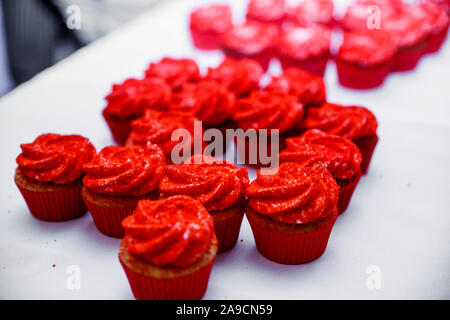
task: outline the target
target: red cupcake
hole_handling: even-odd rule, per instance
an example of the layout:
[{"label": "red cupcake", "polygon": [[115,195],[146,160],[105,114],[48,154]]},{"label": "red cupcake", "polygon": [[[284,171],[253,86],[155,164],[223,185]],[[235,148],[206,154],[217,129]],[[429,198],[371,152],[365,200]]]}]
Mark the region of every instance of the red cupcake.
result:
[{"label": "red cupcake", "polygon": [[446,11],[449,16],[450,16],[450,0],[430,0],[435,4],[436,4],[445,11]]},{"label": "red cupcake", "polygon": [[94,159],[82,166],[86,174],[83,180],[82,196],[93,218],[95,224],[100,231],[108,236],[120,238],[124,236],[121,220],[132,213],[136,206],[138,201],[142,199],[154,199],[158,197],[157,188],[161,178],[165,173],[166,161],[163,153],[158,146],[149,143],[145,145],[136,145],[128,147],[110,146],[103,148]]},{"label": "red cupcake", "polygon": [[214,221],[215,230],[219,243],[219,252],[232,248],[236,243],[244,213],[246,200],[245,194],[245,190],[249,183],[247,171],[245,168],[239,168],[228,162],[210,157],[198,155],[191,158],[181,165],[169,165],[165,176],[160,183],[160,198],[166,198],[175,195],[187,195],[201,202],[212,216]]},{"label": "red cupcake", "polygon": [[325,103],[319,108],[311,108],[303,124],[304,129],[319,129],[329,134],[333,134],[347,138],[351,140],[357,145],[361,152],[363,158],[361,168],[363,175],[367,172],[374,150],[378,141],[378,137],[376,132],[378,124],[376,118],[370,110],[360,106],[343,106],[329,103]]},{"label": "red cupcake", "polygon": [[247,20],[253,20],[264,23],[269,23],[278,25],[282,24],[285,18],[286,14],[286,4],[285,0],[250,0],[248,3],[246,16]]},{"label": "red cupcake", "polygon": [[332,0],[303,0],[295,9],[294,13],[291,15],[291,19],[295,22],[302,25],[315,24],[321,24],[325,25],[329,27],[333,27],[334,23],[334,4]]},{"label": "red cupcake", "polygon": [[[238,99],[236,103],[236,107],[232,116],[238,127],[245,131],[249,129],[256,130],[255,134],[256,142],[244,137],[240,138],[236,137],[237,149],[240,156],[244,155],[243,159],[245,164],[256,167],[260,167],[270,165],[261,159],[261,154],[267,153],[267,156],[276,158],[278,154],[272,156],[271,149],[271,145],[273,129],[277,129],[279,134],[278,140],[279,150],[283,149],[285,138],[296,134],[304,113],[303,105],[293,95],[275,91],[262,91],[256,90],[251,93],[249,97]],[[265,133],[259,130],[262,129],[266,129]],[[268,141],[264,144],[264,138]],[[266,147],[266,152],[262,151]]]},{"label": "red cupcake", "polygon": [[331,29],[317,25],[313,25],[305,27],[298,27],[288,28],[283,32],[282,32],[277,44],[277,52],[283,68],[294,67],[298,67],[319,75],[323,77],[330,54],[331,33]]},{"label": "red cupcake", "polygon": [[312,166],[319,162],[323,163],[333,176],[340,187],[339,197],[337,206],[339,215],[345,211],[351,199],[353,193],[361,177],[361,170],[362,156],[357,146],[349,139],[339,136],[325,133],[317,129],[307,130],[301,137],[289,138],[286,141],[286,149],[279,154],[279,163],[291,162],[295,162],[305,166]]},{"label": "red cupcake", "polygon": [[291,67],[283,70],[283,73],[279,76],[272,77],[271,82],[266,86],[264,90],[271,91],[278,91],[295,96],[306,108],[308,107],[319,106],[326,101],[326,87],[322,77],[295,67]]},{"label": "red cupcake", "polygon": [[278,32],[277,27],[269,24],[265,24],[252,21],[249,21],[244,24],[239,26],[234,26],[225,32],[222,37],[222,42],[223,48],[227,57],[235,59],[250,58],[256,60],[266,72],[273,54],[274,43]]},{"label": "red cupcake", "polygon": [[140,200],[133,214],[122,221],[122,225],[125,230],[125,236],[121,243],[119,255],[119,259],[128,279],[132,292],[136,299],[143,300],[187,300],[200,299],[204,294],[207,288],[209,277],[217,252],[217,240],[214,233],[213,220],[201,203],[187,196],[175,196],[167,199],[154,201]]},{"label": "red cupcake", "polygon": [[232,13],[231,8],[227,5],[215,4],[217,5],[210,5],[201,7],[196,9],[190,13],[190,26],[191,36],[194,44],[197,48],[207,50],[217,49],[220,48],[221,42],[220,40],[222,32],[223,33],[232,26]]},{"label": "red cupcake", "polygon": [[436,4],[427,0],[428,1],[421,1],[419,5],[416,6],[418,14],[424,16],[425,26],[428,32],[427,47],[425,51],[427,53],[434,53],[439,51],[447,36],[448,31],[450,22],[449,16],[443,8]]},{"label": "red cupcake", "polygon": [[146,109],[162,109],[166,107],[170,100],[171,96],[171,89],[164,80],[158,78],[148,79],[136,79],[132,78],[126,80],[120,84],[114,84],[111,92],[106,96],[107,106],[103,111],[103,115],[110,129],[115,141],[120,144],[124,144],[131,129],[130,123],[143,115]]},{"label": "red cupcake", "polygon": [[240,59],[238,60],[227,58],[217,67],[208,69],[207,79],[215,81],[222,84],[238,97],[246,96],[253,90],[258,88],[258,85],[264,72],[261,66],[256,61],[249,59]]},{"label": "red cupcake", "polygon": [[326,248],[331,231],[337,217],[337,203],[339,191],[339,187],[332,176],[322,163],[310,167],[306,167],[296,163],[284,163],[276,170],[264,170],[258,171],[258,176],[247,189],[248,203],[246,215],[252,229],[257,248],[264,257],[275,262],[285,264],[298,264],[310,262],[320,257]]},{"label": "red cupcake", "polygon": [[340,84],[347,87],[358,89],[369,89],[378,87],[382,84],[394,66],[398,47],[395,37],[388,33],[376,30],[361,32],[350,32],[344,33],[343,42],[336,58],[336,65]]},{"label": "red cupcake", "polygon": [[145,72],[146,78],[161,78],[165,80],[174,91],[181,89],[182,85],[189,82],[197,82],[200,78],[200,72],[197,64],[194,60],[190,59],[175,59],[166,57],[162,59],[156,63],[150,63],[149,67]]},{"label": "red cupcake", "polygon": [[88,162],[96,155],[96,150],[87,138],[77,135],[43,134],[38,137],[31,143],[21,145],[22,152],[16,159],[18,166],[16,170],[14,180],[25,200],[30,211],[34,217],[46,221],[66,221],[83,215],[87,210],[81,197],[82,180],[83,172],[82,167],[84,163]]}]

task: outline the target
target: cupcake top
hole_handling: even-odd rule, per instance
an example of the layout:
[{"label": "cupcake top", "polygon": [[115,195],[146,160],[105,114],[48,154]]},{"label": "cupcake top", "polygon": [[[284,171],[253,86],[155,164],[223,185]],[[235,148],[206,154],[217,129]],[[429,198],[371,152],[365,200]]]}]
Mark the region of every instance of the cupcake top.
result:
[{"label": "cupcake top", "polygon": [[200,202],[190,197],[181,195],[162,200],[140,200],[133,214],[122,220],[122,225],[125,231],[124,241],[130,253],[150,264],[158,266],[187,266],[199,260],[209,247],[214,236],[214,228],[213,219]]},{"label": "cupcake top", "polygon": [[244,24],[239,26],[235,26],[227,30],[222,36],[222,42],[224,47],[231,50],[247,56],[250,56],[262,53],[271,48],[273,45],[278,32],[276,27],[269,24],[265,24],[254,21],[248,21]]},{"label": "cupcake top", "polygon": [[255,90],[246,98],[242,98],[237,100],[235,109],[232,117],[237,123],[239,127],[245,130],[250,129],[279,129],[279,133],[281,134],[298,125],[302,118],[304,110],[302,105],[294,96],[280,92],[274,91],[265,91]]},{"label": "cupcake top", "polygon": [[306,106],[322,104],[326,99],[326,88],[322,77],[298,68],[290,67],[283,70],[283,73],[279,76],[273,77],[271,82],[265,88],[265,90],[272,91],[280,91],[287,94],[290,94],[298,98],[300,102]]},{"label": "cupcake top", "polygon": [[369,31],[368,23],[368,19],[375,13],[371,8],[372,6],[376,6],[379,8],[381,28],[383,25],[384,21],[401,10],[402,8],[402,0],[359,0],[352,3],[348,6],[344,16],[341,22],[343,28],[348,31],[360,31],[362,32]]},{"label": "cupcake top", "polygon": [[307,130],[301,137],[289,138],[286,141],[286,149],[279,154],[279,163],[294,162],[307,166],[311,166],[319,162],[323,163],[326,167],[336,179],[348,179],[360,173],[361,169],[362,156],[357,146],[349,139],[339,136],[325,133],[317,129]]},{"label": "cupcake top", "polygon": [[228,58],[225,58],[219,66],[215,68],[209,68],[208,71],[207,79],[213,80],[222,84],[237,96],[241,96],[246,95],[254,89],[256,89],[264,72],[260,64],[254,60],[248,59],[244,59],[236,60]]},{"label": "cupcake top", "polygon": [[174,93],[172,100],[169,106],[170,110],[189,112],[209,126],[219,124],[229,119],[235,102],[235,97],[226,87],[214,81],[208,80],[202,80],[196,83],[186,83],[179,92]]},{"label": "cupcake top", "polygon": [[94,193],[105,194],[115,196],[127,196],[131,197],[145,195],[157,189],[160,180],[163,176],[165,172],[166,162],[164,155],[159,146],[149,143],[145,145],[136,145],[127,147],[115,146],[109,146],[102,149],[93,160],[83,165],[83,168],[86,174],[83,179],[83,183],[86,188]]},{"label": "cupcake top", "polygon": [[297,27],[289,28],[282,33],[277,44],[277,51],[281,54],[292,59],[301,60],[305,60],[313,57],[322,56],[329,54],[331,38],[331,29],[317,25],[312,25],[305,27]]},{"label": "cupcake top", "polygon": [[111,93],[107,94],[106,99],[108,103],[105,109],[105,112],[113,116],[121,118],[135,118],[143,115],[146,109],[162,109],[166,107],[171,97],[171,89],[164,80],[159,78],[145,79],[140,79],[130,78],[119,84],[113,84]]},{"label": "cupcake top", "polygon": [[230,6],[226,5],[217,4],[215,5],[210,5],[201,7],[191,12],[190,17],[190,29],[201,32],[222,33],[232,26],[232,12]]},{"label": "cupcake top", "polygon": [[[159,146],[164,154],[165,156],[170,156],[172,150],[180,141],[172,141],[172,133],[178,129],[187,129],[191,134],[192,138],[194,135],[194,121],[197,120],[191,113],[176,111],[165,111],[147,110],[144,116],[136,120],[131,123],[131,130],[126,145],[144,145],[150,142]],[[190,144],[193,145],[194,139],[191,139]]]},{"label": "cupcake top", "polygon": [[286,4],[285,0],[250,0],[247,7],[247,15],[246,13],[247,18],[254,19],[266,22],[275,22],[283,19],[286,13]]},{"label": "cupcake top", "polygon": [[449,26],[450,22],[450,18],[446,11],[441,7],[437,4],[428,0],[426,1],[422,1],[416,6],[412,9],[417,13],[414,13],[418,15],[423,17],[425,26],[428,32],[434,35],[438,34],[446,30]]},{"label": "cupcake top", "polygon": [[187,160],[183,165],[168,165],[166,174],[160,183],[160,197],[165,198],[174,195],[184,194],[196,199],[202,203],[208,211],[214,211],[228,209],[240,203],[245,200],[245,190],[249,182],[247,170],[244,168],[238,168],[233,164],[226,161],[200,155],[196,155]]},{"label": "cupcake top", "polygon": [[332,22],[333,20],[334,4],[332,0],[303,0],[296,8],[291,18],[298,23],[303,24],[315,23],[328,24]]},{"label": "cupcake top", "polygon": [[355,139],[375,135],[378,126],[376,118],[371,111],[366,108],[359,106],[345,106],[329,103],[325,103],[319,108],[311,108],[303,124],[304,128],[309,129],[319,129],[327,133],[341,136],[350,139]]},{"label": "cupcake top", "polygon": [[338,54],[338,58],[344,61],[358,64],[362,66],[371,66],[387,62],[388,61],[393,58],[397,51],[398,47],[398,43],[395,37],[389,33],[378,30],[370,30],[372,31],[358,32],[357,31],[344,33],[343,41]]},{"label": "cupcake top", "polygon": [[200,76],[200,72],[197,64],[194,60],[190,59],[174,59],[166,57],[156,63],[150,63],[149,67],[145,72],[146,77],[151,78],[158,77],[163,79],[170,85],[173,90],[179,90],[184,83],[189,82],[195,82],[199,80]]},{"label": "cupcake top", "polygon": [[246,192],[249,206],[258,213],[263,215],[276,221],[294,225],[298,224],[311,222],[325,218],[331,215],[337,215],[337,203],[339,192],[339,188],[334,178],[321,162],[309,167],[302,166],[301,164],[290,162],[280,164],[280,167],[269,174],[268,168],[264,174],[262,170],[258,171],[258,177],[251,183]]},{"label": "cupcake top", "polygon": [[16,161],[22,174],[31,179],[40,182],[49,182],[57,184],[67,184],[76,180],[82,176],[83,172],[82,165],[94,158],[96,154],[96,150],[87,138],[77,135],[63,135],[50,133],[40,135],[31,143],[21,144],[22,153],[17,157]]}]

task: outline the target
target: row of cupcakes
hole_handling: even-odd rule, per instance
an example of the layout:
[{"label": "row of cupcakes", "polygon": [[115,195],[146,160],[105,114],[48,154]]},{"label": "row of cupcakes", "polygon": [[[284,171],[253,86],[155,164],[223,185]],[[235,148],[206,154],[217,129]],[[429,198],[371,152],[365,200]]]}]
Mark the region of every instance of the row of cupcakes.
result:
[{"label": "row of cupcakes", "polygon": [[428,0],[406,3],[401,0],[357,0],[348,7],[343,18],[336,22],[333,15],[334,7],[332,0],[304,0],[294,10],[288,10],[284,0],[251,0],[248,5],[247,20],[244,24],[233,26],[230,7],[226,5],[212,5],[195,9],[190,16],[190,28],[193,41],[198,48],[213,49],[222,48],[227,56],[234,58],[251,58],[257,60],[265,71],[272,57],[278,57],[283,67],[297,66],[323,76],[328,61],[332,55],[330,51],[333,27],[339,27],[344,33],[341,45],[332,56],[336,60],[339,82],[345,86],[358,89],[368,89],[380,86],[391,71],[408,71],[414,69],[423,55],[438,52],[447,35],[450,19],[445,9],[435,2]]}]

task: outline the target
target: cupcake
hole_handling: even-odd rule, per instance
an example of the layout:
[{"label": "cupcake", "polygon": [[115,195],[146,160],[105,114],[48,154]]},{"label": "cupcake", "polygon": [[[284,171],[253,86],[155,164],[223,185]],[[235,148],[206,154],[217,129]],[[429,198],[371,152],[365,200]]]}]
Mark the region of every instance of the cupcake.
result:
[{"label": "cupcake", "polygon": [[425,51],[427,53],[434,53],[439,51],[447,36],[448,31],[450,22],[449,16],[445,10],[441,7],[435,3],[428,1],[424,1],[422,0],[417,7],[418,14],[423,14],[425,22],[425,26],[428,32],[427,47]]},{"label": "cupcake", "polygon": [[263,23],[268,23],[277,25],[281,25],[286,17],[286,12],[287,6],[285,0],[250,0],[248,3],[246,16],[247,20],[251,20],[256,21]]},{"label": "cupcake", "polygon": [[450,16],[450,0],[431,0],[431,2],[437,5],[445,11],[446,11],[449,16]]},{"label": "cupcake", "polygon": [[344,33],[343,41],[336,58],[336,64],[339,83],[344,86],[356,89],[368,89],[375,88],[383,84],[384,81],[394,66],[398,47],[396,39],[389,33],[378,30],[371,30],[373,31],[357,32],[358,31]]},{"label": "cupcake", "polygon": [[256,60],[266,72],[273,54],[274,42],[277,36],[278,30],[274,25],[260,23],[253,21],[249,21],[242,25],[235,26],[227,30],[222,36],[222,43],[223,49],[227,57],[235,59],[250,58]]},{"label": "cupcake", "polygon": [[160,180],[165,174],[166,161],[163,153],[158,146],[149,143],[145,145],[136,145],[128,147],[110,146],[103,148],[94,159],[83,165],[84,172],[82,196],[99,231],[108,236],[120,238],[125,234],[121,224],[121,220],[132,213],[140,199],[157,199],[158,195],[157,188]]},{"label": "cupcake", "polygon": [[175,59],[166,57],[162,59],[156,63],[151,63],[145,73],[146,78],[161,78],[165,80],[174,91],[181,89],[182,85],[189,82],[197,82],[200,78],[200,72],[197,64],[194,60],[190,59]]},{"label": "cupcake", "polygon": [[317,129],[307,130],[301,137],[288,138],[286,141],[286,149],[281,152],[279,156],[279,163],[291,162],[295,162],[305,166],[312,166],[318,162],[322,162],[335,179],[340,188],[339,196],[337,205],[339,214],[343,213],[347,208],[353,193],[361,177],[361,170],[362,156],[357,146],[349,139],[339,136],[325,133]]},{"label": "cupcake", "polygon": [[333,27],[334,23],[334,19],[333,15],[334,9],[334,4],[332,0],[303,0],[295,9],[291,16],[291,20],[298,24],[304,25],[313,24],[320,24],[325,25],[329,27]]},{"label": "cupcake", "polygon": [[277,53],[283,68],[294,67],[298,67],[310,72],[317,74],[323,77],[330,54],[331,33],[331,29],[318,25],[310,25],[312,26],[286,28],[286,30],[282,32],[277,43]]},{"label": "cupcake", "polygon": [[323,78],[315,74],[294,67],[291,67],[284,69],[281,75],[273,77],[270,83],[266,86],[264,90],[271,91],[278,91],[295,96],[306,108],[310,107],[319,106],[326,101],[326,87]]},{"label": "cupcake", "polygon": [[217,241],[214,231],[213,219],[201,203],[187,196],[175,196],[167,199],[154,201],[148,200],[140,200],[133,214],[123,220],[122,224],[125,231],[125,235],[120,245],[119,260],[124,269],[134,296],[139,300],[189,300],[200,299],[206,291],[210,274],[217,252]]},{"label": "cupcake", "polygon": [[190,13],[190,30],[192,39],[195,46],[200,49],[209,50],[220,48],[221,42],[220,40],[221,34],[232,26],[232,13],[231,8],[227,5],[215,4],[217,5],[210,5],[201,7],[196,9]]},{"label": "cupcake", "polygon": [[232,248],[236,244],[240,229],[244,213],[246,200],[245,194],[245,190],[249,182],[247,171],[245,168],[239,168],[231,163],[221,160],[206,156],[196,155],[181,165],[169,165],[165,176],[161,181],[159,186],[160,192],[160,198],[166,198],[176,195],[184,195],[189,196],[197,200],[204,205],[213,218],[214,222],[215,231],[219,244],[219,252]]},{"label": "cupcake", "polygon": [[247,96],[252,90],[257,89],[261,78],[264,72],[261,66],[256,61],[249,59],[242,59],[238,60],[227,58],[226,57],[218,67],[208,69],[207,79],[215,81],[227,87],[230,92],[234,93],[236,97],[240,97]]},{"label": "cupcake", "polygon": [[318,163],[310,167],[306,167],[296,163],[289,162],[281,164],[277,170],[258,170],[258,176],[247,189],[248,203],[246,214],[254,236],[257,248],[262,255],[272,261],[284,264],[300,264],[312,261],[320,257],[326,248],[331,231],[337,217],[337,203],[339,191],[339,187],[332,176],[322,163]]},{"label": "cupcake", "polygon": [[303,124],[304,129],[319,129],[329,134],[333,134],[347,138],[351,140],[357,145],[361,152],[362,156],[361,170],[364,175],[367,172],[374,150],[378,141],[377,130],[378,125],[376,118],[371,111],[366,108],[359,106],[343,106],[329,103],[325,103],[319,108],[310,108]]},{"label": "cupcake", "polygon": [[22,153],[16,159],[18,166],[15,172],[14,180],[33,216],[43,221],[66,221],[83,215],[87,210],[81,196],[83,170],[82,165],[96,156],[96,150],[87,138],[77,135],[42,134],[31,143],[21,144]]},{"label": "cupcake", "polygon": [[[255,134],[252,139],[248,139],[244,136],[240,137],[236,137],[237,149],[241,161],[250,166],[257,167],[271,166],[270,160],[276,160],[278,153],[272,155],[272,141],[278,143],[278,150],[282,150],[284,146],[284,142],[287,137],[298,134],[298,128],[302,120],[304,111],[303,106],[294,96],[284,93],[276,91],[264,91],[256,90],[251,93],[249,97],[238,99],[232,116],[238,127],[246,131],[253,128]],[[267,155],[267,160],[263,159],[261,155]],[[277,137],[274,130],[278,130],[278,135]],[[276,147],[273,151],[277,152]]]},{"label": "cupcake", "polygon": [[131,129],[130,123],[143,115],[146,109],[162,109],[166,107],[171,97],[171,89],[164,80],[158,78],[148,79],[136,79],[133,78],[125,80],[122,84],[114,84],[111,92],[106,96],[107,106],[103,111],[103,115],[110,129],[115,141],[120,144],[124,144]]},{"label": "cupcake", "polygon": [[[149,142],[158,145],[161,149],[166,158],[167,163],[172,163],[172,151],[176,148],[174,156],[179,156],[185,160],[195,153],[194,144],[195,140],[194,136],[196,133],[194,121],[199,121],[190,113],[178,111],[165,111],[147,110],[144,116],[136,120],[131,123],[131,130],[125,146],[140,145],[145,145]],[[184,129],[188,131],[190,135],[189,139],[171,139],[176,129]],[[183,152],[187,150],[191,151],[187,155]],[[201,150],[203,150],[202,144],[200,144]],[[200,136],[200,141],[203,141]]]}]

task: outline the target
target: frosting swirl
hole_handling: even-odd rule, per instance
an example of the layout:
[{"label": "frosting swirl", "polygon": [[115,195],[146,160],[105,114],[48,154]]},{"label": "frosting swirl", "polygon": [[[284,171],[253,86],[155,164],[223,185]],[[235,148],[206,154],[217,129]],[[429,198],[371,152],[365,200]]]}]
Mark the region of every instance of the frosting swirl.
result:
[{"label": "frosting swirl", "polygon": [[111,115],[122,118],[135,118],[143,115],[146,109],[150,108],[159,109],[166,107],[171,97],[171,89],[164,80],[158,78],[146,79],[140,79],[130,78],[119,84],[113,84],[112,91],[105,98],[108,103],[104,111]]},{"label": "frosting swirl", "polygon": [[172,265],[181,267],[189,265],[197,261],[207,250],[214,236],[214,226],[213,219],[200,202],[187,196],[175,196],[167,199],[154,201],[146,200],[139,201],[133,214],[121,221],[125,232],[124,240],[130,252],[148,263],[158,266]]},{"label": "frosting swirl", "polygon": [[238,99],[235,110],[232,116],[233,120],[237,121],[239,127],[245,130],[252,128],[256,130],[263,129],[279,129],[280,134],[296,126],[303,117],[303,105],[293,96],[279,92],[272,92],[255,90],[251,93],[249,97]]},{"label": "frosting swirl", "polygon": [[198,200],[205,206],[208,211],[214,211],[227,209],[245,200],[245,190],[249,182],[247,170],[244,168],[238,168],[233,164],[226,161],[204,156],[198,155],[187,159],[185,163],[180,165],[168,165],[166,174],[160,183],[160,196],[164,198],[173,195],[181,194],[190,196]]},{"label": "frosting swirl", "polygon": [[348,179],[359,173],[362,160],[362,156],[357,146],[349,139],[335,135],[325,133],[317,129],[313,129],[306,132],[301,137],[290,138],[286,139],[287,148],[279,154],[279,163],[290,162],[295,162],[306,166],[310,166],[321,161],[336,179]]},{"label": "frosting swirl", "polygon": [[304,0],[297,6],[293,15],[293,20],[298,23],[302,24],[313,23],[317,23],[328,24],[333,21],[334,3],[330,0]]},{"label": "frosting swirl", "polygon": [[248,2],[246,18],[254,19],[266,22],[275,22],[283,19],[286,13],[286,4],[285,0],[251,0]]},{"label": "frosting swirl", "polygon": [[63,135],[50,133],[40,135],[31,143],[21,144],[22,153],[17,157],[16,161],[22,174],[33,180],[41,182],[51,182],[57,184],[68,184],[78,179],[83,173],[82,165],[95,157],[96,151],[94,147],[87,138],[77,135]]},{"label": "frosting swirl", "polygon": [[378,126],[376,118],[371,111],[366,108],[359,106],[343,106],[329,103],[325,103],[319,108],[311,108],[303,124],[304,128],[309,129],[319,129],[327,133],[341,136],[352,140],[357,138],[375,135]]},{"label": "frosting swirl", "polygon": [[339,188],[335,180],[323,164],[318,163],[310,167],[306,167],[296,163],[288,162],[283,164],[272,174],[262,174],[258,170],[258,177],[251,183],[246,192],[249,202],[249,206],[257,212],[279,222],[287,223],[292,225],[310,222],[332,215],[337,215],[337,203],[339,192]]},{"label": "frosting swirl", "polygon": [[149,67],[145,72],[146,78],[153,78],[155,77],[164,79],[172,88],[174,90],[179,90],[184,83],[189,82],[194,82],[199,80],[200,76],[200,72],[197,64],[194,60],[190,59],[174,59],[165,57],[157,63],[150,63]]},{"label": "frosting swirl", "polygon": [[191,12],[190,17],[190,28],[197,31],[201,32],[205,32],[222,33],[228,29],[232,24],[232,13],[231,8],[227,5],[209,5],[197,9]]},{"label": "frosting swirl", "polygon": [[139,196],[144,195],[153,191],[157,188],[160,180],[165,172],[165,158],[159,146],[149,143],[145,145],[136,145],[127,147],[115,146],[109,146],[102,149],[93,160],[83,166],[86,175],[83,179],[84,186],[92,192],[116,196]]}]

